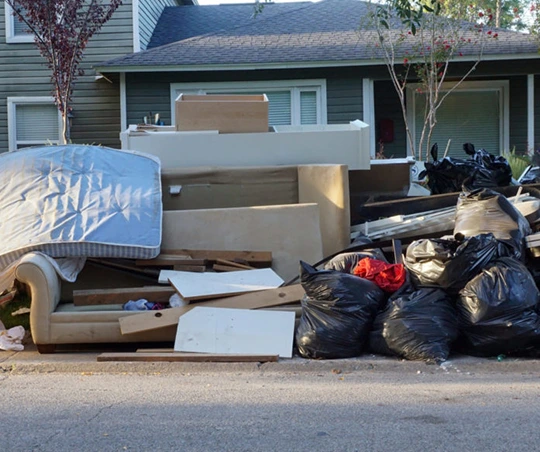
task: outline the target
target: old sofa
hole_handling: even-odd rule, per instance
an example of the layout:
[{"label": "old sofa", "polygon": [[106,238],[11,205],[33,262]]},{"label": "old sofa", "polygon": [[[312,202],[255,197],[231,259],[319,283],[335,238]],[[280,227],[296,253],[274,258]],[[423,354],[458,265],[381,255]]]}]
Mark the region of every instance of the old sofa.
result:
[{"label": "old sofa", "polygon": [[[324,256],[344,248],[349,244],[350,224],[348,169],[346,165],[301,165],[251,168],[196,168],[166,169],[162,170],[163,214],[162,249],[201,249],[268,250],[273,252],[273,268],[285,280],[297,275],[299,259],[314,263]],[[91,306],[77,307],[72,304],[73,290],[106,288],[135,287],[153,284],[142,277],[88,262],[75,283],[61,281],[50,262],[39,253],[28,253],[16,268],[16,278],[28,288],[31,295],[30,327],[34,342],[41,353],[52,352],[61,344],[112,343],[173,341],[176,328],[165,328],[141,334],[122,335],[118,321],[120,317],[138,313],[122,310],[122,305]]]}]

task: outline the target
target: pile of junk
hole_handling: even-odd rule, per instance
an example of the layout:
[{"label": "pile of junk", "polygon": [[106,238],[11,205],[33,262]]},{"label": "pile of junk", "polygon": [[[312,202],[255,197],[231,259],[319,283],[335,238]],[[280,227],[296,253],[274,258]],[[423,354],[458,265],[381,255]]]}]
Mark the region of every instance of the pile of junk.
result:
[{"label": "pile of junk", "polygon": [[306,293],[302,301],[302,313],[295,337],[297,352],[302,358],[329,359],[356,357],[366,353],[394,356],[406,359],[442,363],[453,353],[485,357],[540,357],[540,232],[540,186],[533,180],[532,185],[516,184],[509,164],[504,157],[494,156],[467,143],[463,148],[471,156],[468,160],[445,158],[426,165],[425,174],[432,196],[368,203],[357,209],[363,220],[352,227],[350,247],[313,265],[302,262],[299,278]]}]

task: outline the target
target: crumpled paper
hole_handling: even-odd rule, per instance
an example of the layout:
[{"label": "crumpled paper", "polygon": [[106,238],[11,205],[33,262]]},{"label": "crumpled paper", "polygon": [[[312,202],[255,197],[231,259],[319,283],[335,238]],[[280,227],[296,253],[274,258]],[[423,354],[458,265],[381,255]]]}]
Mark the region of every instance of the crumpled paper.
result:
[{"label": "crumpled paper", "polygon": [[24,347],[22,341],[25,335],[25,331],[24,327],[20,326],[16,326],[11,328],[7,331],[2,322],[0,322],[0,350],[11,351],[23,351]]}]

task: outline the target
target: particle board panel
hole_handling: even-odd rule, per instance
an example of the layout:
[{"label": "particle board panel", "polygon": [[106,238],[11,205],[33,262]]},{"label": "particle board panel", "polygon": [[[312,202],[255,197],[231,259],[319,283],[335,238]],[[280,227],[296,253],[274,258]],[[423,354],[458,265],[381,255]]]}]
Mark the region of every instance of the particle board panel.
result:
[{"label": "particle board panel", "polygon": [[[241,270],[233,272],[217,273],[201,273],[203,274],[177,271],[170,271],[166,273],[168,279],[177,292],[186,300],[198,300],[208,298],[215,298],[226,295],[236,295],[241,293],[276,288],[283,284],[283,279],[276,274],[272,269],[257,269],[255,270]],[[160,282],[163,278],[160,275]]]},{"label": "particle board panel", "polygon": [[134,314],[119,318],[119,321],[122,334],[130,334],[140,332],[144,332],[152,330],[176,325],[180,317],[192,309],[196,306],[205,306],[231,308],[246,309],[259,309],[290,304],[301,300],[305,293],[303,288],[300,284],[294,285],[234,296],[208,301],[195,303],[190,305],[178,307],[157,311],[150,311]]},{"label": "particle board panel", "polygon": [[295,320],[294,312],[272,311],[260,311],[207,307],[198,306],[180,318],[175,341],[174,350],[179,352],[222,353],[268,355],[278,355],[285,358],[291,358],[292,354]]}]

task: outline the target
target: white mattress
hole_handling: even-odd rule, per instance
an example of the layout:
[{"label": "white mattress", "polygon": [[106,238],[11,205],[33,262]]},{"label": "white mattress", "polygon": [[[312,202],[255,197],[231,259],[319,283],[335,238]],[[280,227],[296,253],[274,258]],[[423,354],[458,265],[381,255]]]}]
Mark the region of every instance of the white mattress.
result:
[{"label": "white mattress", "polygon": [[0,271],[29,251],[40,251],[52,257],[100,257],[146,259],[157,256],[161,244],[162,216],[160,161],[156,157],[132,151],[124,151],[97,146],[65,145],[31,148],[14,152],[0,154]]}]

